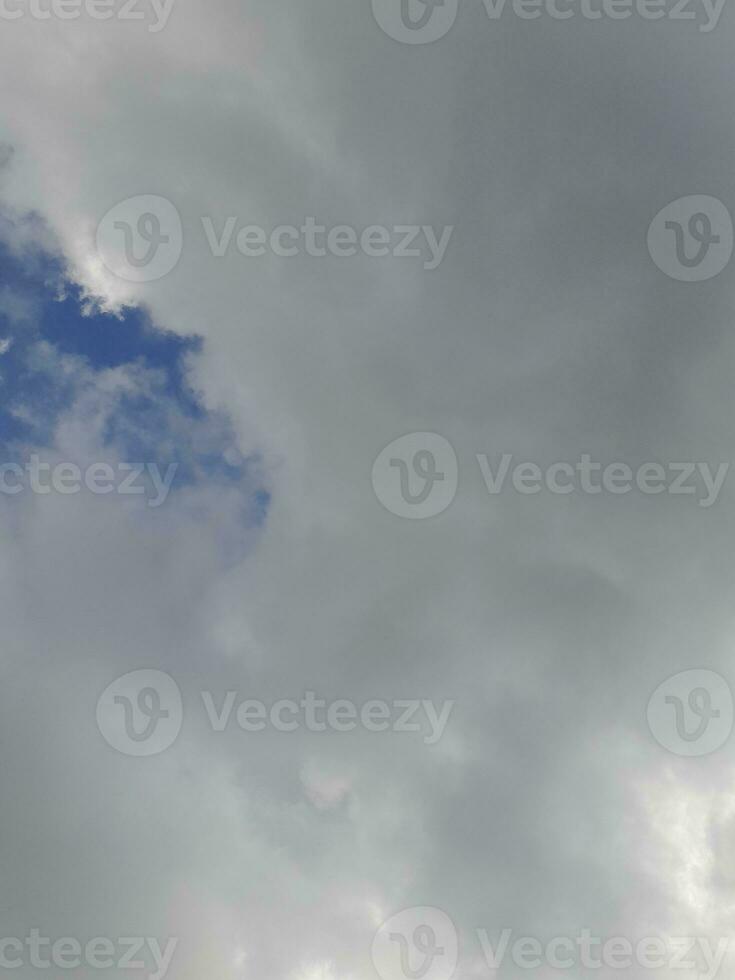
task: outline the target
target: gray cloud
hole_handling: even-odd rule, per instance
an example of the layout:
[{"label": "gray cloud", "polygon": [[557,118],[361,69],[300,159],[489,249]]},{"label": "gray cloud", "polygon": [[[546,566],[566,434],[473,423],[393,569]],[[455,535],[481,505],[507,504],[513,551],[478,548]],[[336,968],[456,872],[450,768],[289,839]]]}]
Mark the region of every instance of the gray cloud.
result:
[{"label": "gray cloud", "polygon": [[[379,920],[411,904],[443,907],[463,932],[462,977],[487,975],[473,929],[512,927],[519,935],[568,935],[585,926],[604,935],[728,935],[732,926],[731,742],[712,757],[682,761],[656,745],[644,722],[647,698],[668,675],[696,666],[731,673],[732,490],[704,512],[689,497],[488,497],[474,455],[507,453],[544,463],[591,453],[603,461],[732,460],[732,267],[705,283],[666,279],[645,251],[648,223],[666,202],[687,194],[712,194],[733,210],[730,14],[708,35],[687,22],[489,21],[480,3],[465,3],[448,37],[425,47],[402,46],[379,31],[367,4],[255,2],[178,5],[165,31],[152,36],[134,24],[9,22],[2,38],[3,136],[17,149],[4,183],[9,203],[45,216],[77,280],[105,303],[145,302],[161,327],[207,338],[193,371],[208,405],[231,413],[244,452],[262,452],[275,493],[267,525],[237,568],[224,568],[212,525],[183,514],[175,534],[132,534],[123,513],[35,501],[2,556],[6,678],[1,741],[12,793],[2,795],[7,935],[38,925],[58,935],[180,935],[171,977],[316,976],[315,963],[333,960],[333,977],[371,977],[370,942]],[[313,690],[332,698],[453,698],[457,707],[438,747],[399,734],[214,736],[194,706],[202,689],[278,699]],[[201,231],[201,215],[273,227],[316,215],[323,223],[455,225],[445,262],[430,274],[408,260],[211,257]],[[182,214],[185,246],[178,268],[158,282],[135,287],[108,277],[94,255],[95,222],[120,199],[143,193],[164,194]],[[93,726],[96,697],[114,677],[144,666],[175,675],[187,709],[183,736],[164,754],[148,761],[115,755]],[[460,457],[460,490],[450,510],[431,521],[401,521],[381,508],[370,486],[371,464],[385,444],[411,430],[443,433]],[[342,788],[336,805],[314,805],[335,779]]]}]

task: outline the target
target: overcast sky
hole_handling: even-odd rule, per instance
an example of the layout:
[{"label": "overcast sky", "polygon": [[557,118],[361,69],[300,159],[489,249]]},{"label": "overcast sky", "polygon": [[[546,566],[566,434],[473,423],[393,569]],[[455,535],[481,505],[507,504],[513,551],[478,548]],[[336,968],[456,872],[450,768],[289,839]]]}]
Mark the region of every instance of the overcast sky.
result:
[{"label": "overcast sky", "polygon": [[[104,970],[84,956],[71,977],[156,977],[153,952],[132,972],[119,962],[120,937],[177,939],[166,974],[176,980],[449,980],[454,929],[458,938],[456,980],[494,977],[480,937],[571,937],[669,938],[661,969],[539,965],[527,970],[506,955],[499,977],[677,977],[669,937],[698,937],[715,947],[735,926],[735,796],[732,725],[734,613],[735,281],[729,213],[735,211],[734,12],[691,0],[687,8],[573,0],[505,9],[494,19],[480,0],[425,7],[422,0],[270,0],[136,0],[142,19],[127,19],[121,2],[48,11],[50,0],[5,0],[0,28],[0,438],[8,492],[0,493],[0,664],[0,937],[109,938],[116,963]],[[54,465],[145,465],[138,494],[34,490],[27,466],[33,456]],[[302,703],[308,692],[352,718],[316,732]],[[405,909],[431,907],[404,936],[373,939],[381,923]],[[238,725],[237,706],[250,699],[265,706],[262,731]],[[4,951],[16,978],[44,975],[12,942]],[[279,702],[295,729],[281,731],[270,710]]]}]

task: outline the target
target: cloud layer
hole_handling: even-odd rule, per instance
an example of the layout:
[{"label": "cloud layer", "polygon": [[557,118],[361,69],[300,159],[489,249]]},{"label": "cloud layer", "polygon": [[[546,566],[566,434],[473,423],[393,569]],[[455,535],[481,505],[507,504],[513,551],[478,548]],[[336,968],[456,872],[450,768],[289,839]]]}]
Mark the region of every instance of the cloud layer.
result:
[{"label": "cloud layer", "polygon": [[[36,222],[6,226],[6,243],[28,262],[50,248],[92,308],[119,314],[144,306],[156,328],[205,341],[188,364],[208,418],[230,419],[235,463],[257,458],[259,474],[237,471],[248,498],[265,489],[271,496],[265,517],[243,520],[241,485],[194,464],[191,486],[154,518],[110,500],[53,497],[1,503],[7,538],[0,560],[5,647],[0,739],[10,791],[2,799],[4,934],[24,937],[33,925],[56,936],[180,936],[170,976],[371,978],[370,945],[379,922],[408,905],[446,910],[461,932],[460,978],[489,975],[475,929],[548,937],[590,929],[600,936],[729,935],[734,907],[732,743],[707,758],[683,760],[657,746],[645,723],[648,696],[671,673],[704,666],[732,679],[732,486],[707,510],[691,496],[488,494],[475,456],[507,454],[545,466],[587,453],[604,462],[730,461],[733,457],[732,268],[703,284],[668,280],[645,250],[648,222],[670,199],[709,193],[733,209],[732,28],[727,10],[709,35],[687,22],[488,19],[482,4],[466,4],[448,36],[426,47],[402,45],[380,32],[367,3],[178,2],[164,30],[152,34],[143,22],[20,19],[3,25],[1,136],[14,151],[2,175],[5,204]],[[211,732],[200,693],[233,691],[269,703],[314,692],[329,700],[451,699],[456,703],[444,736],[432,747],[417,733]],[[212,255],[201,218],[220,231],[232,215],[240,226],[321,225],[455,227],[442,263],[428,271],[418,258]],[[146,761],[116,754],[95,729],[96,698],[115,677],[143,667],[174,675],[185,704],[182,734],[167,752]],[[110,276],[95,249],[96,222],[119,201],[141,194],[163,195],[181,214],[184,246],[177,267],[163,279],[138,285]],[[372,463],[385,446],[410,431],[439,433],[457,452],[460,488],[450,509],[429,521],[400,520],[382,507],[371,486]],[[147,424],[200,456],[227,451],[219,426],[171,419],[154,379],[139,368],[126,382],[151,387],[155,417],[125,416],[124,435],[139,443]],[[96,410],[78,397],[55,426],[57,451],[100,452]],[[0,311],[20,330],[34,309],[3,290]],[[118,383],[97,370],[84,397],[110,404]]]}]

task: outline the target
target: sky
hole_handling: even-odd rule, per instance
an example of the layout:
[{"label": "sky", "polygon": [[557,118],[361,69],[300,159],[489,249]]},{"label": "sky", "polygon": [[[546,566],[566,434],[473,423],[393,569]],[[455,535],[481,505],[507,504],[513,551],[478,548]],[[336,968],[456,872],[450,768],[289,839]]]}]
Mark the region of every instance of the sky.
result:
[{"label": "sky", "polygon": [[476,980],[523,977],[727,978],[735,964],[735,768],[733,732],[735,360],[733,10],[702,0],[445,1],[401,0],[135,0],[3,0],[0,6],[0,650],[0,973],[185,980]]}]

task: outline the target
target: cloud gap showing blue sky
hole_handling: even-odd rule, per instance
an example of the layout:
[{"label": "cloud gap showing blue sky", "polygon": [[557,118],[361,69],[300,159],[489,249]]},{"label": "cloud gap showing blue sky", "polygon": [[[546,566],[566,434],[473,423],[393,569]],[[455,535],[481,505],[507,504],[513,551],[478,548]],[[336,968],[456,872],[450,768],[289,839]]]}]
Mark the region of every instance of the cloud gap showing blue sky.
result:
[{"label": "cloud gap showing blue sky", "polygon": [[10,237],[18,220],[3,215],[0,230],[0,441],[6,459],[20,459],[33,448],[52,448],[60,419],[100,384],[108,394],[101,431],[102,446],[113,448],[128,461],[155,460],[160,467],[177,464],[174,491],[208,482],[244,493],[243,520],[249,527],[263,525],[271,498],[263,476],[261,459],[241,454],[230,419],[223,413],[206,409],[190,380],[189,361],[202,352],[203,340],[196,336],[183,337],[157,328],[144,308],[127,307],[116,314],[101,311],[66,274],[62,260],[41,248],[15,247]]}]

